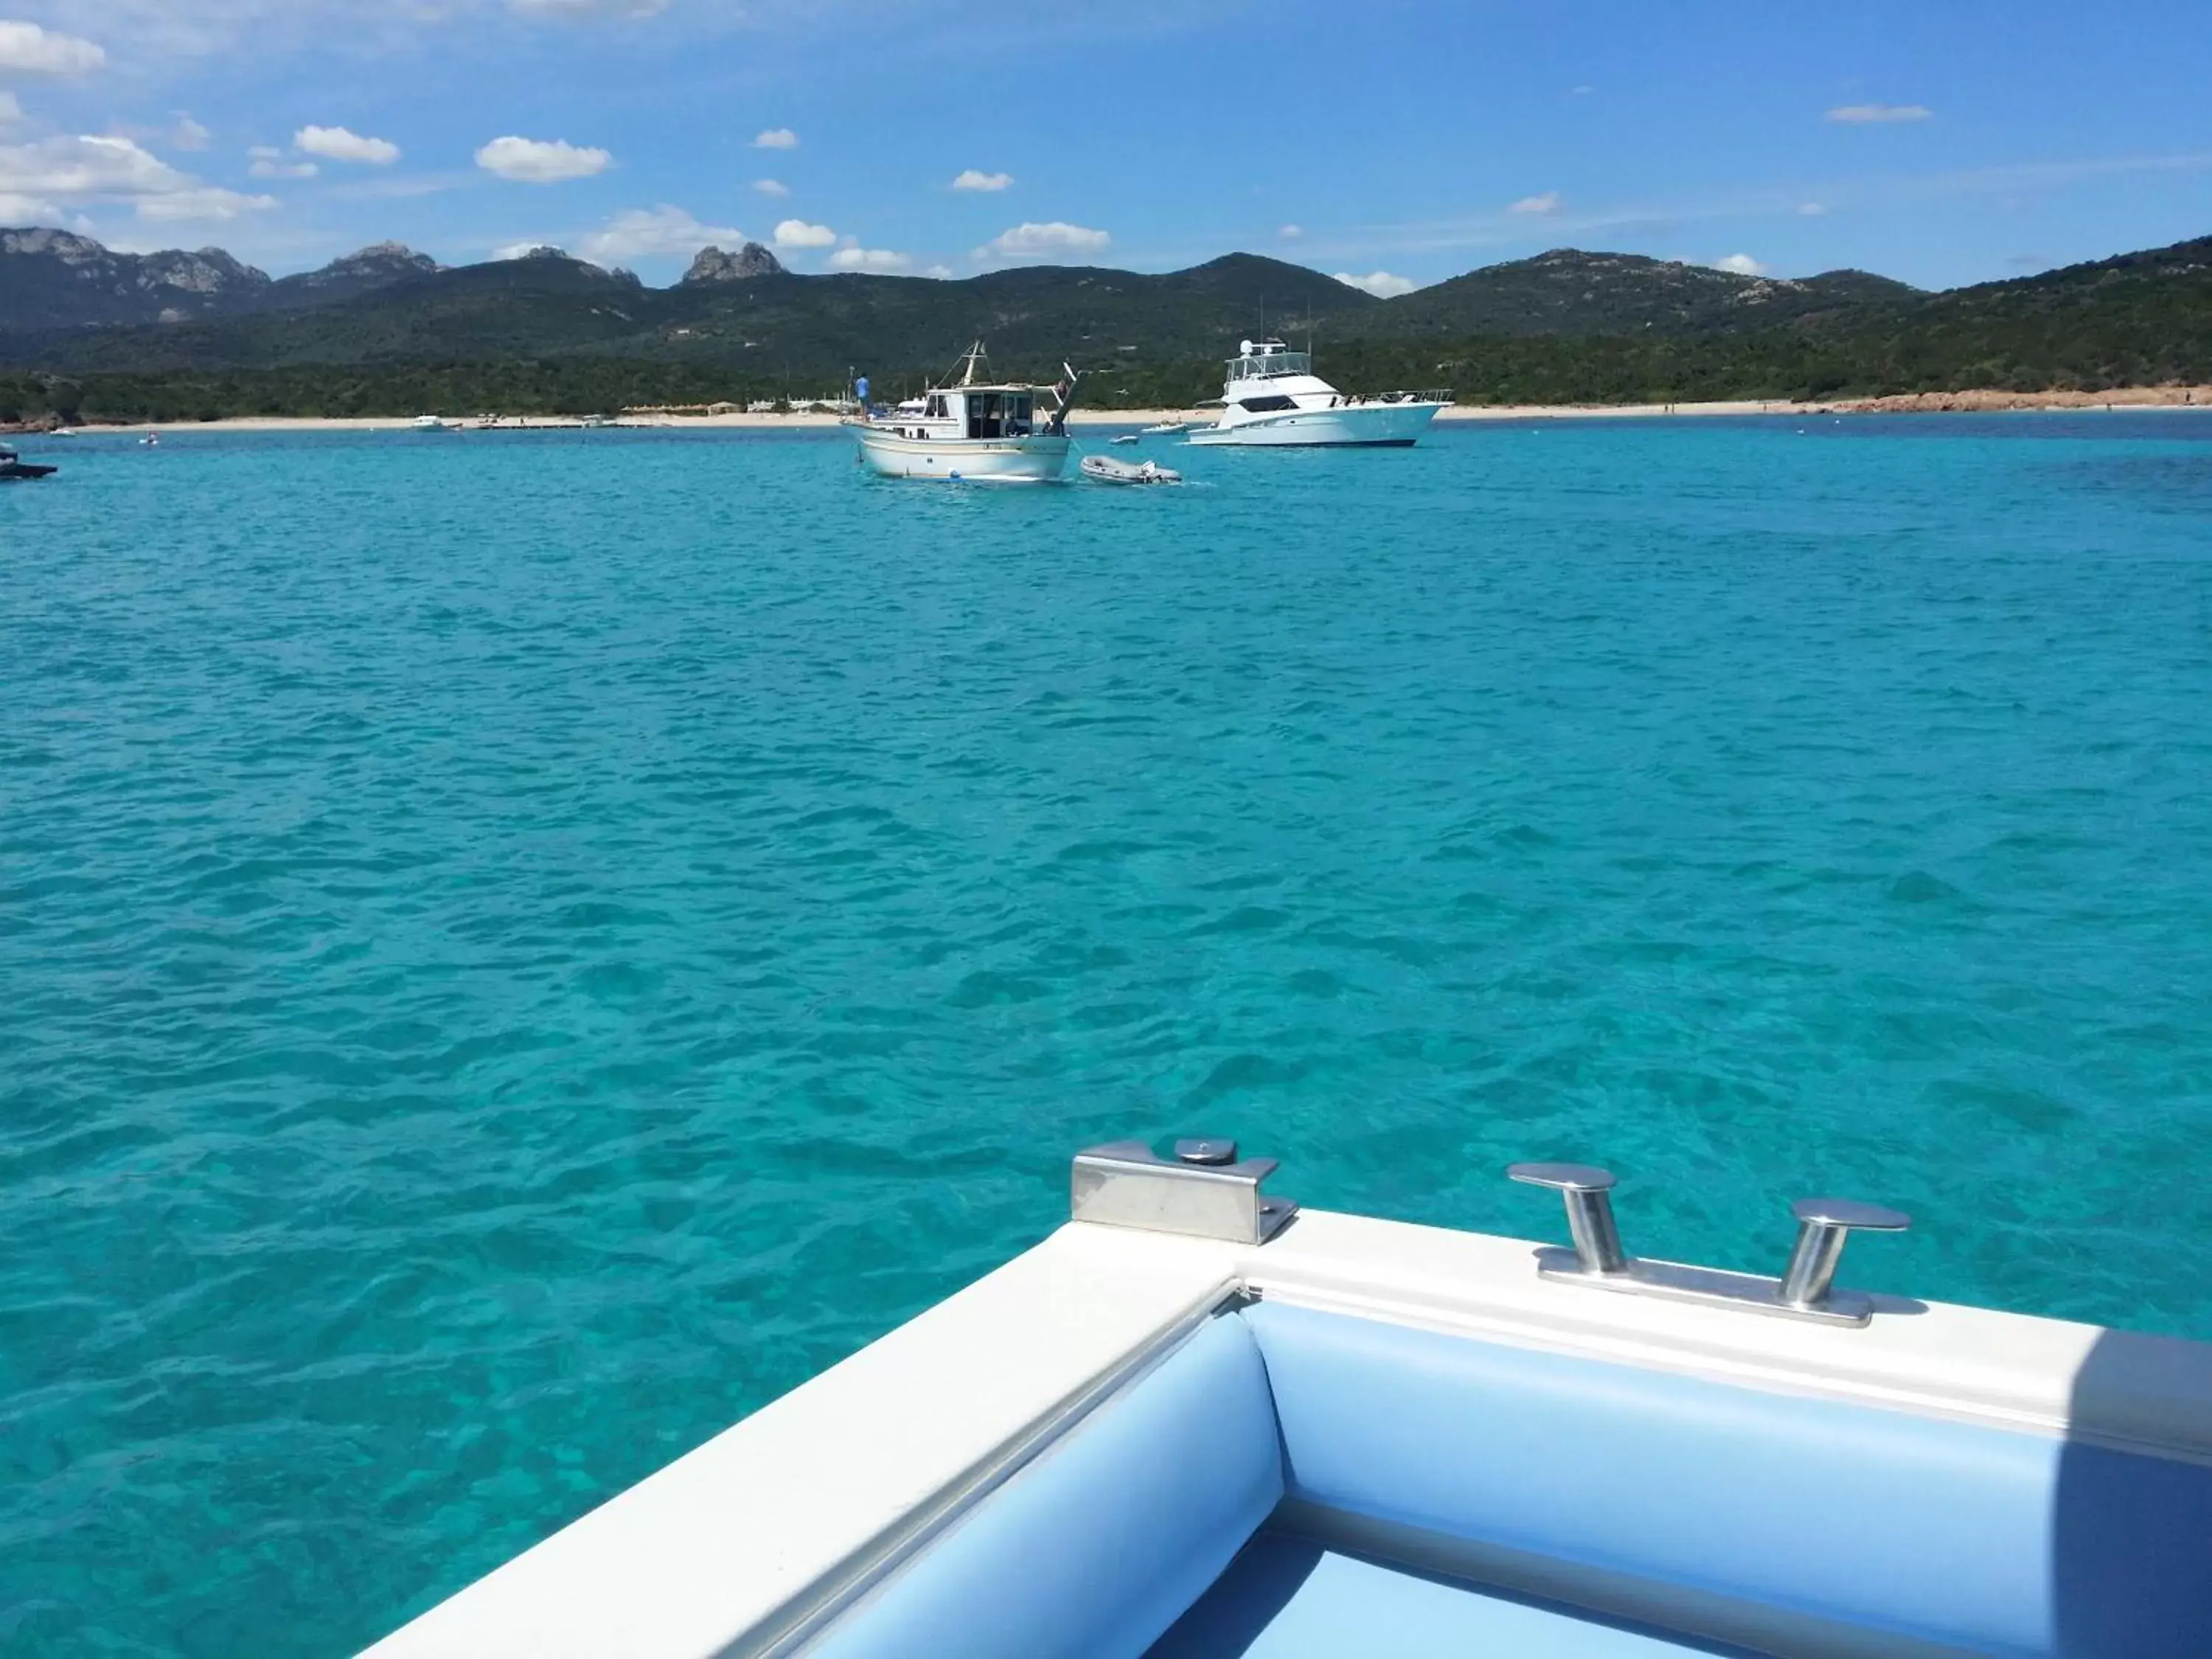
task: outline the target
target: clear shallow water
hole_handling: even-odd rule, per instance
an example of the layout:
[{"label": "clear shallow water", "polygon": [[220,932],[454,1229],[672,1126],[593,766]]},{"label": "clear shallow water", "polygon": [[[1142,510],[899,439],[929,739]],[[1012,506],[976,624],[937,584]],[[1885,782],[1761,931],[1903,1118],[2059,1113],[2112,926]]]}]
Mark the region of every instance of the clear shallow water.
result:
[{"label": "clear shallow water", "polygon": [[1228,1133],[1285,1161],[1280,1188],[1308,1203],[1548,1237],[1554,1205],[1498,1177],[1514,1157],[1599,1158],[1619,1169],[1632,1249],[1773,1271],[1788,1247],[1790,1198],[1828,1191],[1911,1208],[1915,1233],[1854,1247],[1857,1283],[2206,1336],[2212,1321],[2212,419],[2176,416],[1486,426],[1385,456],[1174,451],[1187,490],[984,492],[863,483],[836,437],[183,438],[154,453],[110,439],[57,444],[60,480],[0,492],[0,1646],[27,1653],[342,1654],[1046,1232],[1062,1214],[1067,1153],[1124,1133]]}]

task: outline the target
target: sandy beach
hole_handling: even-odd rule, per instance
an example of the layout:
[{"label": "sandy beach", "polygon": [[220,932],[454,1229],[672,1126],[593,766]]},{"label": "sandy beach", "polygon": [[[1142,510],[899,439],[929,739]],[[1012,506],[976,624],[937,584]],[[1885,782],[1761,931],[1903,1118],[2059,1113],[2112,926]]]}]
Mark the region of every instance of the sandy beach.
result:
[{"label": "sandy beach", "polygon": [[[1505,421],[1868,414],[2212,409],[2212,386],[2122,388],[2101,392],[1970,391],[1812,402],[1744,400],[1650,404],[1527,405],[1459,404],[1447,409],[1437,419],[1449,423]],[[349,418],[271,416],[153,424],[98,425],[76,431],[137,434],[150,432],[412,432],[412,418],[387,416]],[[835,427],[841,417],[830,414],[796,412],[787,415],[742,413],[694,416],[627,415],[599,428],[690,430],[780,430]],[[1149,409],[1104,410],[1077,409],[1069,421],[1074,429],[1124,428],[1170,422],[1203,423],[1212,419],[1209,410]],[[486,428],[473,421],[455,421],[449,430],[459,433],[593,429],[574,419],[537,416],[510,419]]]},{"label": "sandy beach", "polygon": [[[1443,422],[1528,420],[1807,414],[1839,410],[1845,406],[1745,400],[1692,404],[1627,405],[1454,405],[1437,417]],[[550,416],[508,419],[488,428],[471,420],[456,420],[448,429],[455,433],[607,429],[723,430],[792,430],[836,427],[841,416],[795,411],[788,415],[742,413],[694,416],[650,415],[625,416],[592,429],[574,420]],[[241,417],[214,421],[86,426],[81,432],[122,434],[214,432],[305,433],[325,432],[412,433],[412,417]],[[1166,423],[1204,424],[1214,418],[1211,410],[1152,409],[1079,410],[1069,417],[1073,430],[1118,429]]]}]

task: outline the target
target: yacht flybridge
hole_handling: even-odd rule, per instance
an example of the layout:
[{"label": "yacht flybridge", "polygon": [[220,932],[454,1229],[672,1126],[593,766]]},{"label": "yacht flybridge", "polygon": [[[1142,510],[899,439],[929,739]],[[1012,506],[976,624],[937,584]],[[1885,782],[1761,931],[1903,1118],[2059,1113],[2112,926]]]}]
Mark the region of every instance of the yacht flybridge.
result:
[{"label": "yacht flybridge", "polygon": [[[902,402],[881,418],[864,414],[844,422],[857,439],[860,459],[878,474],[888,477],[980,482],[1051,482],[1061,477],[1069,447],[1065,422],[1079,375],[1064,364],[1064,379],[1049,388],[988,381],[984,349],[980,340],[963,356],[960,379]],[[1039,397],[1050,398],[1054,407],[1039,420]]]},{"label": "yacht flybridge", "polygon": [[626,1492],[380,1643],[370,1659],[1368,1659],[1368,1656],[1491,1655],[1514,1659],[2203,1659],[2212,1651],[2212,1346],[1839,1287],[1836,1272],[1849,1232],[1905,1228],[1899,1212],[1832,1199],[1800,1201],[1789,1266],[1773,1278],[1630,1255],[1600,1168],[1516,1164],[1512,1178],[1564,1195],[1571,1249],[1313,1211],[1262,1190],[1276,1165],[1213,1139],[1097,1146],[1073,1161],[1070,1223],[1024,1254]]},{"label": "yacht flybridge", "polygon": [[1451,398],[1443,391],[1401,392],[1372,396],[1347,396],[1313,373],[1311,353],[1290,350],[1281,340],[1242,341],[1237,356],[1229,362],[1218,421],[1190,430],[1187,441],[1195,445],[1266,445],[1291,447],[1407,447],[1416,442]]}]

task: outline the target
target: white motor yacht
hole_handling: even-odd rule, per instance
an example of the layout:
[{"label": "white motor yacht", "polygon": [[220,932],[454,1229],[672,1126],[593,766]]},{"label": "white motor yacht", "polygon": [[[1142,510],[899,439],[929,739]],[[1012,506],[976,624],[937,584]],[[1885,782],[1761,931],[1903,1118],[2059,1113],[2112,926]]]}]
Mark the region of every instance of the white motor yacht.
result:
[{"label": "white motor yacht", "polygon": [[[1065,423],[1078,376],[1068,368],[1060,384],[1050,388],[989,381],[984,375],[986,352],[979,341],[963,356],[958,381],[902,402],[883,419],[864,414],[842,422],[855,434],[860,459],[877,473],[886,477],[978,482],[1053,482],[1062,477],[1069,448]],[[1036,404],[1041,392],[1056,405],[1041,422]]]},{"label": "white motor yacht", "polygon": [[1238,356],[1229,362],[1218,421],[1190,430],[1187,441],[1194,445],[1261,445],[1294,447],[1406,447],[1414,444],[1450,399],[1449,392],[1401,392],[1370,396],[1346,395],[1313,373],[1310,352],[1289,350],[1281,340],[1242,341]]}]

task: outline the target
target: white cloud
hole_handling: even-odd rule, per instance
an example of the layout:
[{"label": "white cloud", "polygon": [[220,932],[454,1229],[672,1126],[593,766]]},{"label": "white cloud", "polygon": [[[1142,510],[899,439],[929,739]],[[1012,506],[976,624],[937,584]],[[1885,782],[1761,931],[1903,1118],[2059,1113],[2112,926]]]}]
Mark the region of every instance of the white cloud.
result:
[{"label": "white cloud", "polygon": [[325,127],[307,125],[295,134],[294,143],[302,152],[331,161],[371,166],[388,166],[399,160],[402,153],[398,146],[384,139],[357,135],[343,126]]},{"label": "white cloud", "polygon": [[249,151],[249,172],[252,177],[264,179],[306,179],[316,177],[320,170],[313,161],[295,161],[289,160],[283,151],[270,146],[254,146]]},{"label": "white cloud", "polygon": [[[404,0],[398,4],[365,4],[360,0],[26,0],[12,5],[0,0],[0,15],[36,14],[53,22],[94,21],[113,62],[167,76],[189,66],[264,62],[295,53],[328,53],[347,61],[368,55],[410,53],[422,50],[431,32],[501,19],[533,24],[615,22],[670,9],[667,0]],[[689,7],[695,15],[714,9],[737,11],[733,5]],[[793,10],[797,0],[779,0],[775,9]],[[771,9],[762,4],[744,8],[748,14]]]},{"label": "white cloud", "polygon": [[250,213],[274,210],[279,204],[275,198],[266,195],[249,195],[218,187],[202,187],[140,198],[135,205],[138,217],[148,222],[230,222]]},{"label": "white cloud", "polygon": [[1765,264],[1745,253],[1738,252],[1710,262],[1711,268],[1747,276],[1764,276],[1768,269]]},{"label": "white cloud", "polygon": [[58,206],[89,202],[112,202],[133,205],[140,219],[149,222],[226,221],[277,207],[276,198],[213,187],[165,162],[128,137],[112,136],[57,136],[23,144],[0,145],[0,198],[15,209],[37,210],[8,216],[31,216],[51,222],[58,217]]},{"label": "white cloud", "polygon": [[1288,223],[1280,227],[1277,234],[1279,239],[1286,240],[1294,240],[1301,239],[1304,234],[1303,228],[1297,223]]},{"label": "white cloud", "polygon": [[1364,276],[1342,272],[1334,273],[1334,279],[1380,298],[1393,298],[1413,291],[1418,285],[1409,279],[1379,270]]},{"label": "white cloud", "polygon": [[1563,204],[1559,191],[1553,191],[1521,198],[1510,204],[1506,211],[1513,214],[1544,216],[1556,212]]},{"label": "white cloud", "polygon": [[774,178],[763,178],[753,181],[752,188],[758,193],[774,198],[787,198],[790,193],[789,187]]},{"label": "white cloud", "polygon": [[375,202],[416,199],[463,188],[470,180],[466,173],[441,173],[386,176],[332,185],[328,194],[333,198],[349,201]]},{"label": "white cloud", "polygon": [[22,109],[15,94],[0,89],[0,128],[21,123],[26,118]]},{"label": "white cloud", "polygon": [[799,145],[799,136],[792,130],[786,127],[763,131],[753,142],[753,147],[766,149],[788,150],[797,149]]},{"label": "white cloud", "polygon": [[1579,96],[1591,95],[1596,88],[1591,84],[1584,83],[1576,85],[1571,88],[1571,94]]},{"label": "white cloud", "polygon": [[952,278],[955,273],[950,267],[942,264],[932,265],[921,273],[923,276],[936,280],[948,280]]},{"label": "white cloud", "polygon": [[1061,222],[1024,222],[1006,231],[975,252],[979,259],[993,258],[1023,258],[1066,253],[1095,254],[1103,252],[1112,241],[1109,233]]},{"label": "white cloud", "polygon": [[960,173],[952,181],[951,189],[960,191],[998,192],[1007,190],[1014,182],[1012,176],[1006,173],[988,173],[974,168],[968,168]]},{"label": "white cloud", "polygon": [[169,136],[169,142],[173,148],[187,151],[198,151],[206,149],[212,136],[209,129],[195,119],[187,112],[175,112],[175,124]]},{"label": "white cloud", "polygon": [[585,238],[582,246],[586,258],[597,262],[666,255],[691,256],[708,244],[742,245],[747,239],[745,233],[734,228],[705,225],[686,210],[664,204],[652,210],[631,210],[618,214],[603,228]]},{"label": "white cloud", "polygon": [[509,135],[494,139],[475,152],[477,167],[511,181],[543,185],[599,175],[611,167],[613,157],[604,149],[574,146],[565,141],[539,141]]},{"label": "white cloud", "polygon": [[784,221],[775,226],[772,238],[778,246],[791,248],[815,248],[833,246],[837,240],[836,233],[827,226],[813,224],[795,218]]},{"label": "white cloud", "polygon": [[1796,210],[1800,216],[1814,217],[1825,216],[1828,210],[1825,205],[1818,202],[1808,201],[1800,204]]},{"label": "white cloud", "polygon": [[104,66],[107,54],[98,44],[76,37],[51,32],[31,21],[0,21],[0,73],[60,76],[84,74]]},{"label": "white cloud", "polygon": [[53,204],[29,195],[0,191],[0,223],[13,226],[50,224],[62,218],[62,210]]},{"label": "white cloud", "polygon": [[666,0],[506,0],[508,9],[521,15],[583,20],[608,17],[647,17],[662,11]]},{"label": "white cloud", "polygon": [[1933,110],[1920,105],[1888,105],[1875,103],[1834,107],[1827,111],[1825,118],[1832,122],[1848,124],[1872,124],[1923,121],[1933,118]]},{"label": "white cloud", "polygon": [[129,138],[116,137],[60,137],[21,145],[0,146],[0,190],[67,197],[91,197],[127,199],[195,188],[198,181],[163,162]]},{"label": "white cloud", "polygon": [[910,270],[913,262],[911,257],[902,252],[854,246],[841,248],[830,257],[829,263],[832,269],[843,271],[860,271],[881,274],[903,273]]}]

